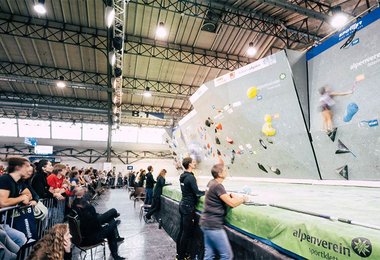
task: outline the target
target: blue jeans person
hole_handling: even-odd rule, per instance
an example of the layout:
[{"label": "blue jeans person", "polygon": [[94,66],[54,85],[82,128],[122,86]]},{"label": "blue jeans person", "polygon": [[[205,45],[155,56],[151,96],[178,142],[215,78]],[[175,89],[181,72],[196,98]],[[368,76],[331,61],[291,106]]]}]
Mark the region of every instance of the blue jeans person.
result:
[{"label": "blue jeans person", "polygon": [[144,204],[149,205],[153,204],[152,203],[153,197],[153,189],[151,188],[146,188],[146,197],[144,203]]},{"label": "blue jeans person", "polygon": [[229,260],[233,259],[233,254],[232,249],[230,244],[225,230],[223,229],[209,229],[202,227],[201,227],[204,236],[205,250],[204,260],[212,260],[214,259],[216,254],[220,255],[220,260]]}]

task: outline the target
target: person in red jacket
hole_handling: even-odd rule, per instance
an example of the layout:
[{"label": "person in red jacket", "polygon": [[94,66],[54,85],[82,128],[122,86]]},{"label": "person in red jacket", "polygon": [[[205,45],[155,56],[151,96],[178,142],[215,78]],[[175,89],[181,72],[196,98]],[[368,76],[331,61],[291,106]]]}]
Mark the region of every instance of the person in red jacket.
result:
[{"label": "person in red jacket", "polygon": [[67,187],[67,183],[65,183],[65,177],[67,170],[65,165],[63,164],[56,164],[53,169],[52,173],[47,177],[47,182],[49,186],[49,190],[53,195],[56,198],[60,200],[61,200],[65,198],[61,195],[66,192],[65,184]]}]

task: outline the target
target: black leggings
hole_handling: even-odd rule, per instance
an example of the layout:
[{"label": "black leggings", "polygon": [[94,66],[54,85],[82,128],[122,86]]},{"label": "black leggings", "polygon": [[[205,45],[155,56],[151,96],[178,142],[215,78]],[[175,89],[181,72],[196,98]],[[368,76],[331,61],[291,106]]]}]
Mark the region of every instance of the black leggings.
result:
[{"label": "black leggings", "polygon": [[160,198],[153,198],[153,202],[147,214],[146,213],[146,218],[149,219],[150,219],[153,214],[160,210]]}]

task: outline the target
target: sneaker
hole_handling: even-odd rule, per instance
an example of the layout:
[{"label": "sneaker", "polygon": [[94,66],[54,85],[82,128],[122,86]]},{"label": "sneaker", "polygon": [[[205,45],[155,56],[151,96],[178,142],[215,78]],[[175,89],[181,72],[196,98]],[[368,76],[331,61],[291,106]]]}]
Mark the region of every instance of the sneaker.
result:
[{"label": "sneaker", "polygon": [[123,257],[122,257],[118,255],[114,256],[113,255],[114,260],[123,260],[127,258]]},{"label": "sneaker", "polygon": [[125,239],[126,238],[120,237],[115,240],[118,242],[123,242]]}]

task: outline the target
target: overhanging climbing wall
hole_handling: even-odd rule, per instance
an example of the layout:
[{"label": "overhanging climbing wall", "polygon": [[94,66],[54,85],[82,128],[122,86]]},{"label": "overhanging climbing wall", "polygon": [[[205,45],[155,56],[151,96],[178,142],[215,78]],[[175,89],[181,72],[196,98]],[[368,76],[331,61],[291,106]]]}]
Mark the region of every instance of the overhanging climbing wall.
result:
[{"label": "overhanging climbing wall", "polygon": [[[295,88],[291,69],[285,51],[267,57],[202,85],[196,93],[190,98],[195,110],[183,119],[174,134],[174,143],[180,160],[187,153],[192,155],[199,163],[198,172],[203,175],[209,175],[212,164],[223,161],[229,168],[229,173],[233,176],[242,176],[257,177],[318,179],[319,177],[313,153]],[[185,144],[185,149],[180,145]]]},{"label": "overhanging climbing wall", "polygon": [[[355,23],[345,28],[319,46],[309,51],[307,55],[309,74],[311,133],[323,179],[380,180],[380,134],[378,125],[380,105],[380,9],[377,9]],[[335,96],[331,108],[333,116],[333,131],[324,132],[319,89],[327,84],[333,92],[354,92],[344,96]]]}]

